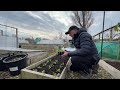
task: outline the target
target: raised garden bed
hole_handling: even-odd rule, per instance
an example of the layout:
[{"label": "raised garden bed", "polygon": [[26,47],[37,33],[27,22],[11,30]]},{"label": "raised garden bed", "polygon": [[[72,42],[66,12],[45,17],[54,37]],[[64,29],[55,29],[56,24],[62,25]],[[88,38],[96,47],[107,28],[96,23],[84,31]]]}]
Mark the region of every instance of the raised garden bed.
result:
[{"label": "raised garden bed", "polygon": [[64,58],[60,58],[62,57],[57,55],[49,59],[45,62],[36,67],[32,69],[31,70],[44,73],[52,75],[57,76],[59,77],[64,68],[65,67],[68,60],[68,57]]},{"label": "raised garden bed", "polygon": [[[112,75],[106,71],[106,70],[101,67],[99,67],[98,72],[98,74],[94,74],[89,78],[92,79],[112,79]],[[0,71],[0,79],[21,79],[19,78],[20,76],[21,75],[14,76],[10,76],[9,72],[7,70],[6,72]],[[65,77],[65,79],[80,79],[80,73],[76,72],[69,71],[69,73],[68,71]]]},{"label": "raised garden bed", "polygon": [[[116,66],[115,63],[114,63],[114,66],[113,65],[111,65],[111,63],[115,61],[101,60],[99,61],[99,64],[104,69],[113,76],[113,79],[120,79],[120,71],[118,69],[115,68]],[[110,63],[110,64],[109,63]],[[115,67],[114,67],[115,66]]]},{"label": "raised garden bed", "polygon": [[[57,77],[56,75],[56,77],[53,75],[42,73],[31,70],[31,69],[36,67],[36,66],[40,65],[40,62],[43,62],[47,60],[47,58],[45,59],[40,61],[30,66],[25,68],[26,69],[22,69],[22,74],[18,76],[10,76],[8,72],[0,72],[0,79],[42,79],[40,78],[44,79],[48,78],[57,79],[59,78],[60,80],[60,78],[65,79],[63,78],[68,79],[80,79],[80,74],[76,72],[72,72],[72,71],[66,73],[66,67],[64,68],[60,76],[61,77]],[[100,66],[98,70],[98,74],[93,74],[91,78],[89,79],[120,79],[119,75],[120,77],[120,74],[118,70],[117,70],[113,67],[107,63],[103,60],[100,60],[99,64]]]},{"label": "raised garden bed", "polygon": [[62,57],[56,54],[55,54],[51,56],[42,60],[41,61],[27,67],[21,70],[21,78],[24,79],[60,79],[65,78],[65,74],[67,70],[66,69],[66,65],[69,59],[69,57],[61,58]]}]

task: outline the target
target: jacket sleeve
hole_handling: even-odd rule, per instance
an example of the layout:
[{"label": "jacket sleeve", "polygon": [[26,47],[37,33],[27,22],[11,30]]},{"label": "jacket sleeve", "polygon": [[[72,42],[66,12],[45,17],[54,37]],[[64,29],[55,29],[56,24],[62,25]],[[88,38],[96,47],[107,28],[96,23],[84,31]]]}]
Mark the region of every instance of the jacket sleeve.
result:
[{"label": "jacket sleeve", "polygon": [[68,56],[85,56],[91,53],[92,52],[91,49],[91,44],[92,40],[91,42],[92,38],[91,35],[88,34],[88,33],[84,33],[82,34],[77,38],[79,38],[80,46],[81,48],[74,51],[68,53]]}]

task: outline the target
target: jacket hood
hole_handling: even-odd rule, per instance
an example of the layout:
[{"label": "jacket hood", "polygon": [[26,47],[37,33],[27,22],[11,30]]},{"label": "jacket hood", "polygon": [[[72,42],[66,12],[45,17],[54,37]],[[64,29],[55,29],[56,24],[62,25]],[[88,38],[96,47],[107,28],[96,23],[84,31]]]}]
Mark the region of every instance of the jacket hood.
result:
[{"label": "jacket hood", "polygon": [[79,35],[81,32],[87,32],[87,29],[83,28],[80,28],[76,34],[74,35],[74,39],[76,39]]},{"label": "jacket hood", "polygon": [[79,28],[78,32],[76,33],[79,34],[82,32],[87,32],[87,29],[83,28]]}]

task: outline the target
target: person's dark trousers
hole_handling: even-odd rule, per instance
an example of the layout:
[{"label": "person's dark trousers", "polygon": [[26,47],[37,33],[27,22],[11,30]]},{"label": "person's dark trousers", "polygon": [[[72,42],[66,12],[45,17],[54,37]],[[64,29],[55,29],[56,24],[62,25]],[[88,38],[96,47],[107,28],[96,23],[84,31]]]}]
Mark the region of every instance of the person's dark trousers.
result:
[{"label": "person's dark trousers", "polygon": [[94,61],[92,61],[89,59],[85,57],[76,56],[72,56],[71,61],[72,64],[70,68],[71,71],[79,71],[77,72],[82,71],[87,71],[85,72],[90,73],[90,69],[91,69]]}]

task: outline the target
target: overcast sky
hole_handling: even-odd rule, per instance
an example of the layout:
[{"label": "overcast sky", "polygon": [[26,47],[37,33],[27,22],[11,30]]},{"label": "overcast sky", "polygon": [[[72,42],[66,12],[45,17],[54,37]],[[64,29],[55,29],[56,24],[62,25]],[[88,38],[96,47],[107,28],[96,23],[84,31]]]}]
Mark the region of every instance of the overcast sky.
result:
[{"label": "overcast sky", "polygon": [[[73,24],[71,20],[71,15],[72,15],[71,11],[0,11],[0,24],[4,24],[13,26],[17,28],[18,28],[19,32],[20,32],[24,35],[29,35],[35,37],[49,38],[50,39],[55,38],[60,32],[65,33],[72,24],[73,26]],[[91,27],[90,27],[88,31],[92,36],[98,33],[102,30],[103,11],[94,11],[93,14],[94,18],[94,22]],[[118,24],[116,23],[120,22],[120,11],[106,11],[105,28],[106,29],[112,26]]]}]

